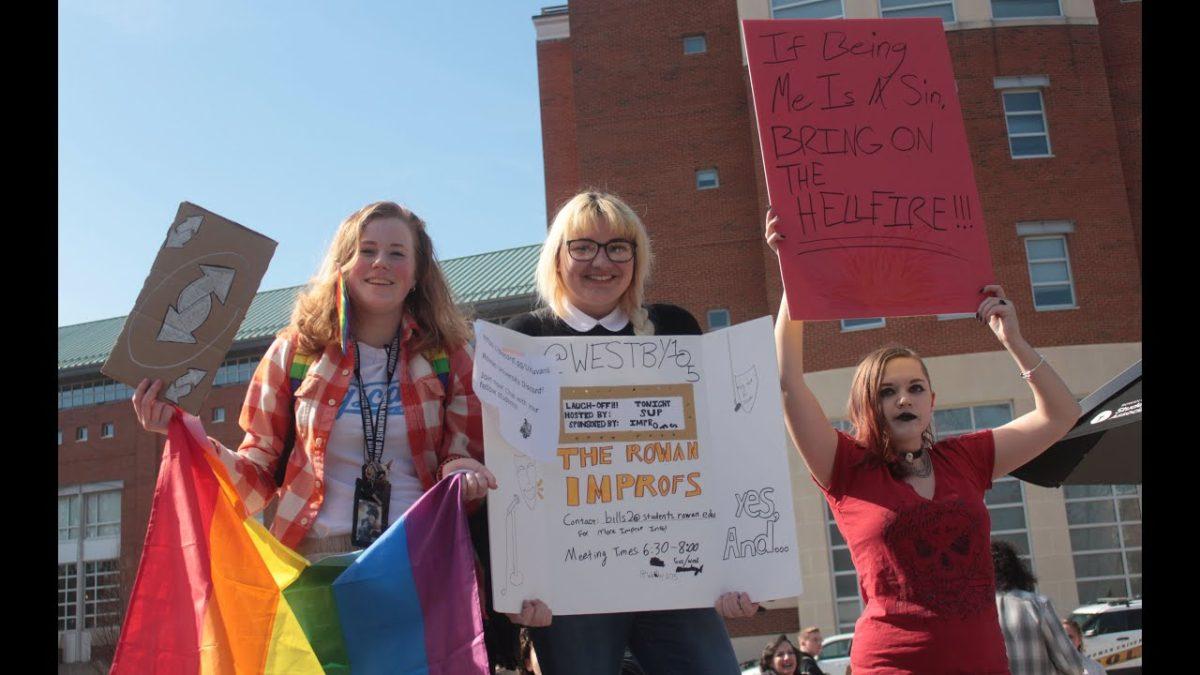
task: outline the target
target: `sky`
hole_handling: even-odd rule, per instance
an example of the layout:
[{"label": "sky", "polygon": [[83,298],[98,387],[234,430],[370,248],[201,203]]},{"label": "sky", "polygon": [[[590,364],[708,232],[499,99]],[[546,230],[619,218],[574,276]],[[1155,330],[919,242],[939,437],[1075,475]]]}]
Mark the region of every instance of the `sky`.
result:
[{"label": "sky", "polygon": [[340,220],[370,201],[391,200],[405,204],[426,221],[439,258],[445,259],[541,242],[546,224],[535,32],[531,17],[559,0],[362,1],[353,3],[207,0],[182,4],[149,0],[60,0],[58,34],[58,274],[59,326],[127,315],[181,202],[190,201],[274,239],[279,243],[260,290],[303,284],[314,273]]}]

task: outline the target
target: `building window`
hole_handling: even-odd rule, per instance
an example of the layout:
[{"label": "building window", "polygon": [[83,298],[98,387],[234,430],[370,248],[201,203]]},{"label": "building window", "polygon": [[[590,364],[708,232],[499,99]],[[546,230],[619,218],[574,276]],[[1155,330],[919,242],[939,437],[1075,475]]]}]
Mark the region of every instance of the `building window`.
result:
[{"label": "building window", "polygon": [[969,313],[937,314],[937,320],[940,321],[954,320],[970,318],[975,318],[976,314],[967,312]]},{"label": "building window", "polygon": [[225,421],[225,409],[222,407],[213,407],[211,415],[211,421],[215,423],[220,423]]},{"label": "building window", "polygon": [[1072,278],[1065,236],[1052,236],[1050,237],[1027,237],[1025,242],[1035,310],[1071,309],[1076,307]]},{"label": "building window", "polygon": [[77,603],[78,581],[78,567],[76,563],[58,564],[58,631],[75,630],[77,627]]},{"label": "building window", "polygon": [[844,9],[842,0],[771,0],[772,18],[778,19],[789,18],[844,18]]},{"label": "building window", "polygon": [[120,605],[120,577],[117,559],[96,561],[88,561],[84,563],[84,628],[94,628],[100,626],[113,625],[117,622]]},{"label": "building window", "polygon": [[728,309],[716,309],[707,311],[707,319],[710,330],[714,330],[727,327],[731,324],[730,313]]},{"label": "building window", "polygon": [[696,189],[699,190],[713,189],[719,187],[719,178],[717,169],[713,168],[711,169],[704,169],[696,171]]},{"label": "building window", "polygon": [[[836,525],[827,503],[825,509],[833,578],[837,632],[852,632],[856,621],[863,608],[859,594],[857,574],[849,553],[848,547]],[[853,436],[855,432],[853,425],[847,420],[840,419],[829,420],[835,428]]]},{"label": "building window", "polygon": [[934,17],[942,18],[946,22],[952,22],[956,21],[953,0],[880,0],[880,13],[883,18]]},{"label": "building window", "polygon": [[1141,487],[1136,485],[1077,485],[1063,487],[1067,520],[1080,604],[1087,604],[1103,597],[1141,597]]},{"label": "building window", "polygon": [[1051,152],[1041,91],[1037,90],[1003,91],[1002,96],[1011,155],[1014,159],[1019,158],[1051,157]]},{"label": "building window", "polygon": [[707,51],[706,35],[694,35],[683,37],[683,51],[685,55],[703,54]]},{"label": "building window", "polygon": [[77,427],[75,437],[76,442],[88,441],[88,430],[86,426]]},{"label": "building window", "polygon": [[81,497],[78,493],[73,495],[60,495],[58,499],[58,541],[71,541],[78,538],[80,525],[80,511]]},{"label": "building window", "polygon": [[228,359],[219,367],[214,377],[214,386],[243,382],[250,380],[261,358],[255,357],[245,357],[234,359]]},{"label": "building window", "polygon": [[991,0],[993,18],[1002,19],[1048,17],[1057,17],[1062,16],[1059,0]]},{"label": "building window", "polygon": [[84,494],[84,503],[86,514],[84,535],[86,539],[94,539],[112,537],[119,537],[121,520],[121,491],[92,492]]},{"label": "building window", "polygon": [[58,513],[59,631],[114,625],[119,621],[121,579],[119,569],[122,486],[120,482],[109,482],[59,489]]},{"label": "building window", "polygon": [[129,400],[132,396],[134,389],[110,379],[102,379],[60,386],[59,390],[58,409],[64,409],[99,404],[119,400]]},{"label": "building window", "polygon": [[101,424],[101,438],[110,438],[114,437],[115,433],[115,427],[114,423],[110,422],[106,422]]},{"label": "building window", "polygon": [[847,332],[885,327],[886,323],[885,318],[865,318],[863,319],[845,319],[841,320],[841,332]]},{"label": "building window", "polygon": [[57,434],[57,445],[61,446],[63,441],[62,431],[58,429]]}]

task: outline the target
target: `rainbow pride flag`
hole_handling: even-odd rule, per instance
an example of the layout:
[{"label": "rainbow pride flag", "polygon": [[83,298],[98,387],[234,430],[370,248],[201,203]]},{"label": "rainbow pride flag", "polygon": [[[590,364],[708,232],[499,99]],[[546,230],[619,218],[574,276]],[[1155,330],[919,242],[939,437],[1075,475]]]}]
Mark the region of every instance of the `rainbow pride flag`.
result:
[{"label": "rainbow pride flag", "polygon": [[313,565],[274,538],[256,519],[248,515],[221,461],[213,455],[198,418],[178,412],[171,420],[143,552],[111,671],[115,674],[245,674],[396,673],[413,674],[488,673],[473,555],[460,493],[462,480],[454,475],[434,486],[366,551],[330,557]]}]

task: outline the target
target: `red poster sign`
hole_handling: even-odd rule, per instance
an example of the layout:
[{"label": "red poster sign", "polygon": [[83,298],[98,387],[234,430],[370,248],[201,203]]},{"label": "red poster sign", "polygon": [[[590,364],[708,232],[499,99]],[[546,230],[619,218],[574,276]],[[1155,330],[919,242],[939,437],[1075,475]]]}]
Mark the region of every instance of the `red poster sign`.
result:
[{"label": "red poster sign", "polygon": [[975,312],[981,299],[980,288],[994,280],[982,213],[943,26],[939,18],[876,20],[745,20],[743,27],[769,198],[781,223],[780,264],[792,318],[817,320]]}]

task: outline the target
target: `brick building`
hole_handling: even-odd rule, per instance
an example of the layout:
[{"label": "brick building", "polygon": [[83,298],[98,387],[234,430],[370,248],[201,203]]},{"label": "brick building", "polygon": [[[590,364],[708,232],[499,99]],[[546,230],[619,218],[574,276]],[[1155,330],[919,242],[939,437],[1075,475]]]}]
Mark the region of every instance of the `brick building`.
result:
[{"label": "brick building", "polygon": [[[597,187],[621,195],[642,215],[651,233],[658,263],[651,280],[649,300],[681,304],[712,328],[775,313],[782,292],[776,259],[761,240],[767,198],[740,29],[741,19],[943,17],[997,278],[1017,305],[1023,333],[1082,398],[1141,357],[1141,103],[1141,3],[1115,0],[721,0],[681,3],[628,0],[574,0],[535,15],[548,214],[582,187]],[[960,315],[808,323],[806,330],[806,379],[832,420],[842,425],[852,368],[863,354],[888,341],[907,344],[926,356],[938,397],[937,430],[943,435],[999,425],[1033,408],[1032,395],[988,329]],[[1044,592],[1064,611],[1099,596],[1140,595],[1140,486],[1109,486],[1045,489],[1008,478],[996,482],[988,497],[995,536],[1011,540],[1029,556]],[[753,657],[768,634],[816,623],[828,633],[851,630],[861,608],[854,567],[820,494],[793,455],[794,496],[804,584],[804,593],[793,601],[772,603],[770,613],[731,626],[740,659]]]},{"label": "brick building", "polygon": [[[945,24],[997,277],[1016,302],[1025,335],[1082,398],[1141,356],[1141,105],[1141,2],[1107,0],[710,0],[681,3],[575,0],[532,18],[536,29],[548,214],[584,185],[617,192],[640,212],[652,234],[657,260],[649,297],[686,306],[709,329],[774,313],[782,296],[776,260],[761,240],[762,217],[767,201],[739,26],[744,18],[942,16]],[[131,392],[98,372],[124,323],[121,317],[59,329],[59,634],[63,660],[86,660],[90,651],[111,648],[123,593],[137,568],[156,477],[161,441],[139,429],[128,401]],[[889,340],[908,344],[926,356],[938,395],[937,431],[950,434],[1001,424],[1034,407],[1029,391],[988,330],[960,316],[810,323],[806,328],[808,382],[832,420],[842,423],[851,371],[861,354]],[[1049,490],[1004,479],[987,496],[995,533],[1028,553],[1041,587],[1063,612],[1097,596],[1140,595],[1140,486],[1101,486]],[[740,659],[756,657],[767,635],[814,623],[830,633],[851,629],[861,607],[854,568],[820,495],[794,454],[791,465],[804,594],[771,604],[768,613],[730,625]],[[237,421],[247,380],[274,333],[286,324],[297,287],[258,293],[201,415],[208,432],[230,446],[242,440]],[[484,318],[499,319],[531,307],[537,245],[442,261],[458,300]]]}]

